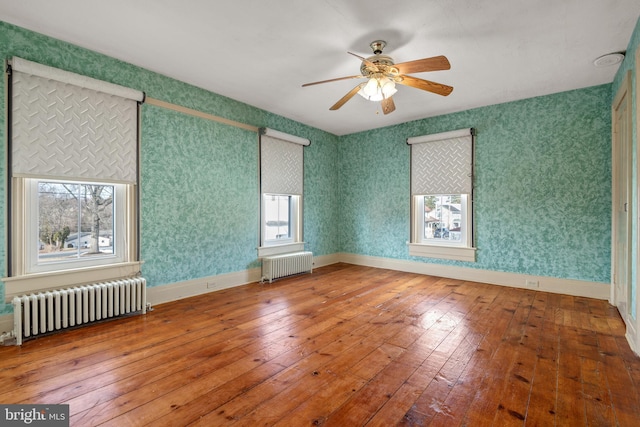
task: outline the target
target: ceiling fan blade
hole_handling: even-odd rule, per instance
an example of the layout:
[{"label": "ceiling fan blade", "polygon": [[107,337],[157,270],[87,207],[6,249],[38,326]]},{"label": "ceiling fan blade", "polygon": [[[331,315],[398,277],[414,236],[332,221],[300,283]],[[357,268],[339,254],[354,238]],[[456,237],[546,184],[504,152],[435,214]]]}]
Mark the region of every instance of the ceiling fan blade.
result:
[{"label": "ceiling fan blade", "polygon": [[350,79],[359,78],[364,78],[364,76],[360,75],[356,75],[352,76],[349,76],[337,78],[326,80],[309,83],[303,84],[302,87],[306,87],[308,86],[320,84],[337,81]]},{"label": "ceiling fan blade", "polygon": [[416,88],[427,91],[444,96],[448,96],[453,90],[453,87],[446,85],[426,80],[404,75],[401,75],[402,80],[396,82],[397,83]]},{"label": "ceiling fan blade", "polygon": [[398,69],[400,74],[407,74],[431,71],[449,70],[451,67],[447,58],[443,55],[434,57],[426,58],[397,64],[393,65]]},{"label": "ceiling fan blade", "polygon": [[358,58],[368,66],[371,67],[376,67],[377,69],[377,65],[374,63],[363,57],[358,55],[351,52],[346,52]]},{"label": "ceiling fan blade", "polygon": [[361,85],[358,85],[355,87],[338,101],[331,107],[330,106],[330,110],[336,110],[340,108],[342,106],[356,94],[357,94],[361,87]]},{"label": "ceiling fan blade", "polygon": [[382,108],[383,112],[385,115],[395,111],[395,104],[391,96],[382,100],[381,103]]}]

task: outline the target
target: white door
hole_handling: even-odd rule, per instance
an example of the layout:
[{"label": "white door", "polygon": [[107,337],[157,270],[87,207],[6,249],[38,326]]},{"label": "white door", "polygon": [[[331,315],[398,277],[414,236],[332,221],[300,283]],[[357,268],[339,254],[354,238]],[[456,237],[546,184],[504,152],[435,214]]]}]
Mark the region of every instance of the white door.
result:
[{"label": "white door", "polygon": [[632,153],[631,132],[632,128],[631,107],[630,79],[628,76],[624,81],[613,103],[613,112],[612,165],[613,171],[612,200],[613,204],[612,221],[612,302],[618,308],[623,319],[628,325],[630,320],[631,280],[631,261],[632,199],[632,182],[631,169]]}]

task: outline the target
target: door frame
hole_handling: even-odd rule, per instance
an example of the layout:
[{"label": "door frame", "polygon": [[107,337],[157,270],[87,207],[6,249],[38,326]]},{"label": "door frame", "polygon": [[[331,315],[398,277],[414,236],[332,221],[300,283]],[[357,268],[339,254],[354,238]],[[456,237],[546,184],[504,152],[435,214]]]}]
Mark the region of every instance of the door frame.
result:
[{"label": "door frame", "polygon": [[[611,271],[611,292],[610,303],[618,308],[628,330],[632,319],[631,312],[632,261],[633,241],[631,234],[633,229],[633,219],[636,211],[632,202],[633,198],[633,172],[632,155],[633,151],[632,130],[633,119],[632,114],[632,90],[631,73],[629,69],[625,75],[612,104],[612,208]],[[618,134],[619,124],[618,113],[622,105],[625,109],[624,118],[627,125],[622,127],[623,136]],[[622,242],[619,238],[619,229],[622,226],[626,232],[626,241]],[[622,225],[618,216],[624,204],[626,216]],[[617,289],[622,280],[621,289]],[[635,330],[635,325],[630,326]]]},{"label": "door frame", "polygon": [[[635,144],[635,163],[631,172],[635,174],[636,179],[634,185],[635,185],[634,216],[632,220],[633,225],[636,231],[635,237],[635,257],[632,269],[635,274],[632,274],[631,292],[635,293],[635,301],[630,295],[630,321],[627,327],[626,336],[631,348],[636,354],[640,355],[640,290],[638,286],[638,275],[640,275],[640,171],[640,46],[636,49],[635,56],[635,97],[632,101],[635,105],[636,110],[635,123],[635,130],[636,140],[633,142],[633,121],[631,131],[631,144]],[[633,92],[629,95],[633,96]]]}]

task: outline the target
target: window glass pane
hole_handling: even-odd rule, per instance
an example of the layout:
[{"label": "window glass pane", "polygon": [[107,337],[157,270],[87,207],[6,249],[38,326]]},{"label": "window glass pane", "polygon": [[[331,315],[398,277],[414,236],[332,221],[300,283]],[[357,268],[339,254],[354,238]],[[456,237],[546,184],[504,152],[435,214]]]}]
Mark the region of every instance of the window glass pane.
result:
[{"label": "window glass pane", "polygon": [[114,255],[114,185],[89,184],[65,182],[38,181],[38,264],[46,263],[81,260]]},{"label": "window glass pane", "polygon": [[428,242],[436,242],[440,241],[457,242],[461,241],[464,224],[463,225],[461,195],[428,195],[424,197],[424,234],[423,238]]},{"label": "window glass pane", "polygon": [[291,196],[285,195],[273,195],[265,194],[264,201],[265,225],[265,240],[270,240],[287,239],[291,238],[290,215],[291,210],[290,206],[291,200]]}]

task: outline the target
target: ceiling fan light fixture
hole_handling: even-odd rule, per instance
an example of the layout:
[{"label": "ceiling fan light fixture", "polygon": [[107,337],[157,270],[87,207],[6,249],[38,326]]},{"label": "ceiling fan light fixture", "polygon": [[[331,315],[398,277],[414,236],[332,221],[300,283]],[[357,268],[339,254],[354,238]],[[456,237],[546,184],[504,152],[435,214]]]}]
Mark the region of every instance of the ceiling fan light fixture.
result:
[{"label": "ceiling fan light fixture", "polygon": [[361,86],[361,88],[358,92],[362,97],[368,100],[377,102],[390,97],[397,92],[394,81],[384,76],[380,77],[371,77],[367,83]]},{"label": "ceiling fan light fixture", "polygon": [[394,81],[390,79],[385,77],[385,80],[381,87],[382,94],[383,94],[385,98],[388,98],[394,95],[397,91],[397,89]]},{"label": "ceiling fan light fixture", "polygon": [[361,92],[359,92],[362,96],[368,99],[377,95],[380,90],[378,80],[375,78],[370,78],[368,82],[362,87]]}]

